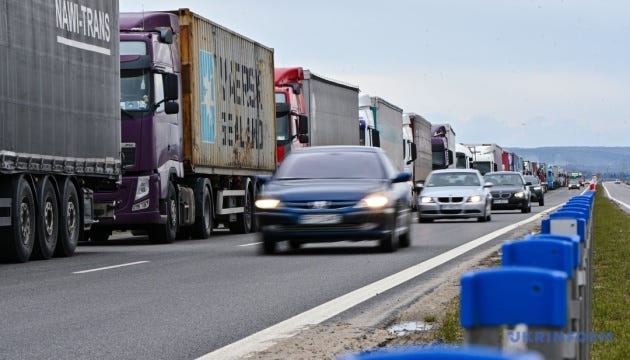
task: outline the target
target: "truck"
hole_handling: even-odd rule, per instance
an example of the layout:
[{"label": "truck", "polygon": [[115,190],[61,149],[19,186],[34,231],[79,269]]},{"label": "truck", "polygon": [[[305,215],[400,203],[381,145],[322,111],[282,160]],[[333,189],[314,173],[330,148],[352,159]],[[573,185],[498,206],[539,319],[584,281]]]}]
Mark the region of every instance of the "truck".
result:
[{"label": "truck", "polygon": [[356,124],[357,120],[358,104],[357,99],[359,92],[358,86],[347,84],[312,72],[301,67],[289,67],[287,68],[276,68],[274,72],[275,98],[277,131],[276,135],[277,159],[278,165],[290,151],[297,148],[308,146],[331,145],[359,145],[360,139]]},{"label": "truck", "polygon": [[460,143],[456,143],[456,168],[467,169],[472,168],[473,158],[472,153],[468,147]]},{"label": "truck", "polygon": [[256,229],[253,201],[259,187],[257,176],[272,174],[276,164],[276,149],[274,139],[276,135],[273,50],[186,9],[172,11],[136,13],[120,13],[120,68],[122,127],[122,184],[117,190],[95,192],[95,209],[102,219],[91,228],[90,239],[105,242],[114,230],[130,230],[135,234],[147,234],[153,243],[171,243],[179,237],[208,238],[215,226],[222,225],[237,233],[249,233]]},{"label": "truck", "polygon": [[405,158],[403,171],[412,175],[410,183],[412,193],[411,200],[411,206],[414,211],[417,207],[417,197],[418,193],[415,190],[415,184],[424,183],[428,175],[432,170],[431,123],[420,115],[413,112],[403,113],[402,121],[403,125],[403,138],[405,142]]},{"label": "truck", "polygon": [[5,0],[0,13],[0,66],[3,84],[0,88],[0,117],[2,124],[0,137],[0,259],[12,262],[26,262],[32,258],[47,259],[53,256],[72,256],[80,239],[95,220],[93,213],[93,192],[101,188],[115,188],[121,176],[119,88],[118,1],[88,0],[80,2],[35,0],[31,1]]},{"label": "truck", "polygon": [[359,128],[361,144],[367,146],[381,147],[390,160],[398,172],[402,172],[405,167],[404,156],[405,144],[403,141],[403,136],[402,109],[380,97],[362,93],[360,93],[358,99],[359,108],[358,112],[359,120]]},{"label": "truck", "polygon": [[473,164],[475,169],[479,170],[482,175],[488,172],[501,171],[503,166],[502,159],[503,149],[495,143],[481,143],[475,144],[464,144],[470,149],[473,154]]},{"label": "truck", "polygon": [[432,148],[432,164],[433,169],[440,169],[455,168],[456,164],[455,162],[456,142],[456,135],[450,124],[432,124],[432,136],[431,140]]}]

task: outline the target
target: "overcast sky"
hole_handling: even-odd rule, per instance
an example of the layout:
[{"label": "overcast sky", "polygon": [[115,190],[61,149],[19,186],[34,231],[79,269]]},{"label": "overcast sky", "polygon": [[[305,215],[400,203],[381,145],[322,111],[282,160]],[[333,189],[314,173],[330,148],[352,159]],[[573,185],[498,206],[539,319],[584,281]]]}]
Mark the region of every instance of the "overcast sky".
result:
[{"label": "overcast sky", "polygon": [[274,49],[276,66],[301,66],[315,73],[356,85],[363,91],[383,98],[407,112],[419,113],[432,123],[450,123],[456,132],[457,142],[470,143],[493,142],[505,147],[572,146],[630,146],[630,2],[623,0],[590,1],[572,0],[445,0],[389,1],[355,0],[244,0],[136,1],[120,0],[120,11],[170,10],[186,7],[215,22]]}]

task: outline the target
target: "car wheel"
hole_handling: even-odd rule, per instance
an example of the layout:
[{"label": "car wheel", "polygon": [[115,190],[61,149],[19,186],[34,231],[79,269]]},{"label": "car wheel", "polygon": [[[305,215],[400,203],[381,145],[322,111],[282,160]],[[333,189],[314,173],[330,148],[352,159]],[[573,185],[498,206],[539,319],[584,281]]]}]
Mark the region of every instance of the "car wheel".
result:
[{"label": "car wheel", "polygon": [[403,248],[409,247],[411,243],[411,214],[406,215],[407,222],[406,231],[398,237],[400,247]]},{"label": "car wheel", "polygon": [[544,198],[541,198],[538,203],[539,206],[544,206],[545,202],[544,203]]},{"label": "car wheel", "polygon": [[521,211],[523,213],[528,213],[528,209],[529,205],[527,202],[525,202],[522,204]]},{"label": "car wheel", "polygon": [[276,241],[270,236],[263,233],[262,236],[262,247],[261,249],[263,254],[265,254],[270,255],[275,253],[276,251]]},{"label": "car wheel", "polygon": [[399,248],[398,236],[396,235],[397,223],[397,217],[398,216],[394,215],[394,219],[390,234],[384,238],[380,240],[379,244],[380,248],[383,252],[394,252]]}]

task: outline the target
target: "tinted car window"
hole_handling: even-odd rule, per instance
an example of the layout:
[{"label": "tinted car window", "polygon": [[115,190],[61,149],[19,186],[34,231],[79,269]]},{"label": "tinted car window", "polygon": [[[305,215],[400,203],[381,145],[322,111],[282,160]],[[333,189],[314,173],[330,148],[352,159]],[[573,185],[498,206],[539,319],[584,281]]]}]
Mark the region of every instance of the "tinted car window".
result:
[{"label": "tinted car window", "polygon": [[311,152],[299,154],[294,153],[287,157],[278,169],[275,176],[276,179],[304,179],[317,178],[315,179],[336,178],[367,179],[381,179],[386,178],[383,167],[376,153],[362,152]]},{"label": "tinted car window", "polygon": [[513,174],[494,174],[490,175],[487,175],[484,177],[486,181],[490,182],[496,185],[523,185],[523,182],[520,176]]}]

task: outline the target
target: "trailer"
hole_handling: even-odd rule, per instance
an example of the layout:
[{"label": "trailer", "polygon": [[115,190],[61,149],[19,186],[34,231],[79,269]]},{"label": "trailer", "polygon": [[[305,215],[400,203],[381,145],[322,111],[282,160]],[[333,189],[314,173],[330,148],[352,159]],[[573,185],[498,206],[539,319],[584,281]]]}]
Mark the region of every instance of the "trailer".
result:
[{"label": "trailer", "polygon": [[403,133],[406,140],[405,161],[405,166],[404,171],[412,174],[412,208],[417,208],[417,193],[413,190],[416,183],[424,183],[428,175],[432,170],[432,166],[431,123],[420,115],[412,112],[403,114]]},{"label": "trailer", "polygon": [[115,191],[103,191],[95,194],[97,210],[102,219],[89,233],[93,241],[105,241],[113,230],[132,230],[136,234],[147,233],[152,242],[169,243],[180,237],[208,238],[214,227],[221,224],[238,233],[248,233],[256,230],[253,202],[258,189],[257,176],[270,174],[276,168],[274,78],[273,50],[186,9],[173,11],[137,13],[124,13],[120,15],[121,65],[121,85],[123,175],[122,186]]},{"label": "trailer", "polygon": [[[54,255],[73,256],[80,237],[94,223],[92,194],[95,189],[116,187],[121,175],[120,142],[118,11],[118,1],[82,1],[80,12],[78,3],[39,0],[31,1],[5,0],[0,15],[0,68],[5,86],[0,86],[0,118],[2,122],[0,133],[0,256],[7,261],[25,262],[32,258],[47,259]],[[72,10],[69,18],[67,9]]]}]

